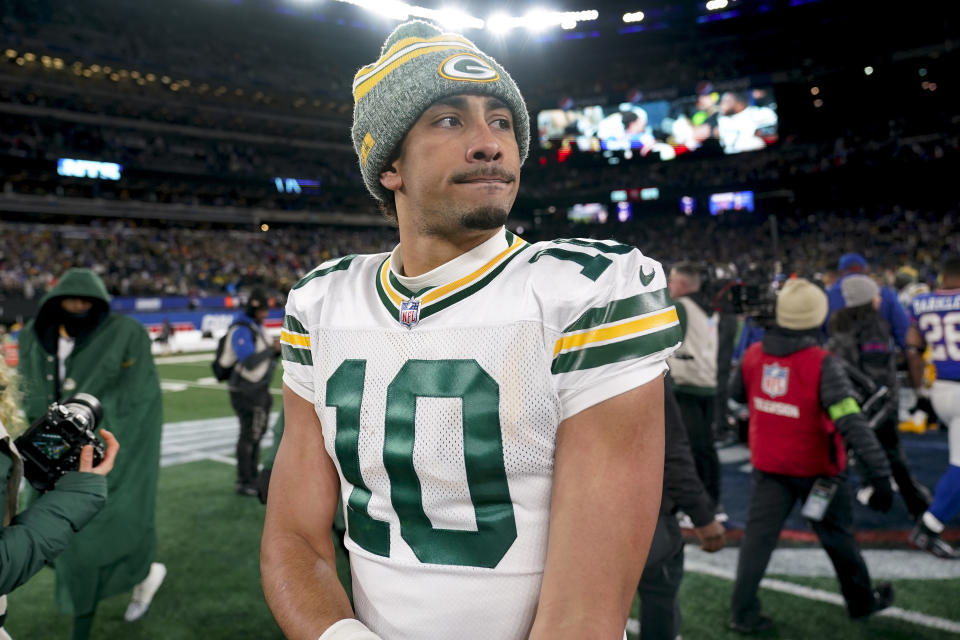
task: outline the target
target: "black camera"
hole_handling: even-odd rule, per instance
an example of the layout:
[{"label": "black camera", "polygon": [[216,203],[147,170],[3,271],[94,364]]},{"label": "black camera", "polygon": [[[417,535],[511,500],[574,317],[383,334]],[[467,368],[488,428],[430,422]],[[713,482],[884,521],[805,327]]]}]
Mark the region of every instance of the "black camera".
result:
[{"label": "black camera", "polygon": [[94,465],[99,464],[104,454],[104,448],[94,433],[104,413],[98,399],[90,394],[78,393],[61,404],[55,403],[14,442],[24,461],[24,475],[34,488],[42,492],[52,489],[61,476],[68,471],[77,470],[82,446],[93,445]]}]

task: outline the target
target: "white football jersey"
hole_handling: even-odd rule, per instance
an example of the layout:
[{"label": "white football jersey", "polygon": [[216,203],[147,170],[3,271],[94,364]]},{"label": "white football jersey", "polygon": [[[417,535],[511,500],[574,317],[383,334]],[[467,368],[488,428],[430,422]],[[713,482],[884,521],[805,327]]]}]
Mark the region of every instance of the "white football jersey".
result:
[{"label": "white football jersey", "polygon": [[679,344],[680,330],[661,265],[633,248],[609,241],[563,240],[531,244],[504,229],[473,250],[417,278],[400,277],[399,252],[345,257],[319,265],[290,291],[282,333],[285,385],[316,406],[326,447],[340,474],[357,617],[386,640],[506,640],[527,638],[537,606],[546,553],[556,433],[561,421],[595,404],[655,379],[666,370],[665,359]]}]

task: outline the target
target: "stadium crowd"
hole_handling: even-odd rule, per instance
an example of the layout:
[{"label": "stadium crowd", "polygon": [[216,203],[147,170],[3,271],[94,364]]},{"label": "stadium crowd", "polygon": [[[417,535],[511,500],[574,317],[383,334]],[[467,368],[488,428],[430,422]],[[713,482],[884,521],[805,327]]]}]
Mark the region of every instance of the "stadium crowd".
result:
[{"label": "stadium crowd", "polygon": [[[0,222],[0,293],[33,299],[41,296],[55,283],[56,275],[72,267],[88,267],[101,275],[111,295],[166,295],[193,296],[232,293],[258,285],[278,293],[286,291],[307,271],[331,257],[390,250],[397,239],[392,227],[275,227],[266,232],[237,230],[139,226],[129,222],[100,220],[90,226]],[[636,219],[624,224],[573,227],[564,219],[546,220],[538,227],[523,230],[523,236],[532,241],[562,236],[609,237],[636,246],[671,265],[696,254],[708,265],[734,264],[742,274],[758,267],[773,278],[776,261],[783,272],[815,277],[834,268],[838,255],[852,251],[862,252],[876,270],[892,283],[896,269],[907,264],[918,270],[923,281],[935,281],[937,264],[948,254],[960,251],[960,217],[956,211],[917,211],[896,207],[891,211],[819,211],[778,218],[779,254],[774,253],[769,220],[746,214],[732,213],[716,218],[661,215],[648,219]]]}]

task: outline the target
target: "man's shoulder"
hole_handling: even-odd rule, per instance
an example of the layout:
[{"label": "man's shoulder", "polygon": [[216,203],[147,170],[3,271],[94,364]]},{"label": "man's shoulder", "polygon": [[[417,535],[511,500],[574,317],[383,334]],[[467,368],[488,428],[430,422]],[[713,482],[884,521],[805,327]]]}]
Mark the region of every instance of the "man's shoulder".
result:
[{"label": "man's shoulder", "polygon": [[621,284],[629,284],[641,289],[655,289],[665,286],[666,280],[659,262],[645,255],[636,247],[611,240],[601,240],[582,238],[562,238],[534,243],[525,249],[519,262],[536,284],[545,280],[551,288],[556,288],[559,283],[576,291]]},{"label": "man's shoulder", "polygon": [[378,254],[352,254],[325,261],[304,275],[289,291],[288,301],[304,309],[321,301],[333,290],[345,289],[359,292],[364,281],[373,289],[375,285],[377,271],[389,256],[389,252]]},{"label": "man's shoulder", "polygon": [[149,335],[143,324],[137,320],[122,313],[110,312],[103,322],[104,327],[113,335],[116,336],[118,332],[122,332],[137,335]]},{"label": "man's shoulder", "polygon": [[291,296],[305,290],[309,292],[318,290],[333,282],[356,278],[363,274],[376,269],[390,256],[389,252],[374,254],[351,254],[325,261],[311,270],[300,279],[291,289]]}]

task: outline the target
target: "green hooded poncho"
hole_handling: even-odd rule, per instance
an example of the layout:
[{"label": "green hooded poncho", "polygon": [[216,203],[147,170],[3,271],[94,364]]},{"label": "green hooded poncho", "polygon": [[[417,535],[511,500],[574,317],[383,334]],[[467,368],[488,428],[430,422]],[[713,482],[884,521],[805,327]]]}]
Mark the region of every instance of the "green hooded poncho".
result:
[{"label": "green hooded poncho", "polygon": [[[56,602],[64,612],[79,615],[93,612],[99,600],[130,589],[147,577],[156,549],[155,510],[162,425],[161,389],[150,350],[151,342],[143,326],[131,318],[110,312],[109,296],[101,279],[88,269],[70,269],[43,299],[37,316],[21,332],[19,343],[21,381],[24,387],[24,410],[31,423],[43,414],[53,401],[62,401],[81,391],[97,397],[103,406],[102,426],[115,433],[121,447],[114,467],[108,478],[108,499],[105,508],[82,529],[54,563],[57,579]],[[89,298],[94,304],[89,316],[75,333],[75,347],[66,359],[65,374],[60,381],[56,348],[62,320],[60,301],[66,297]]]}]

